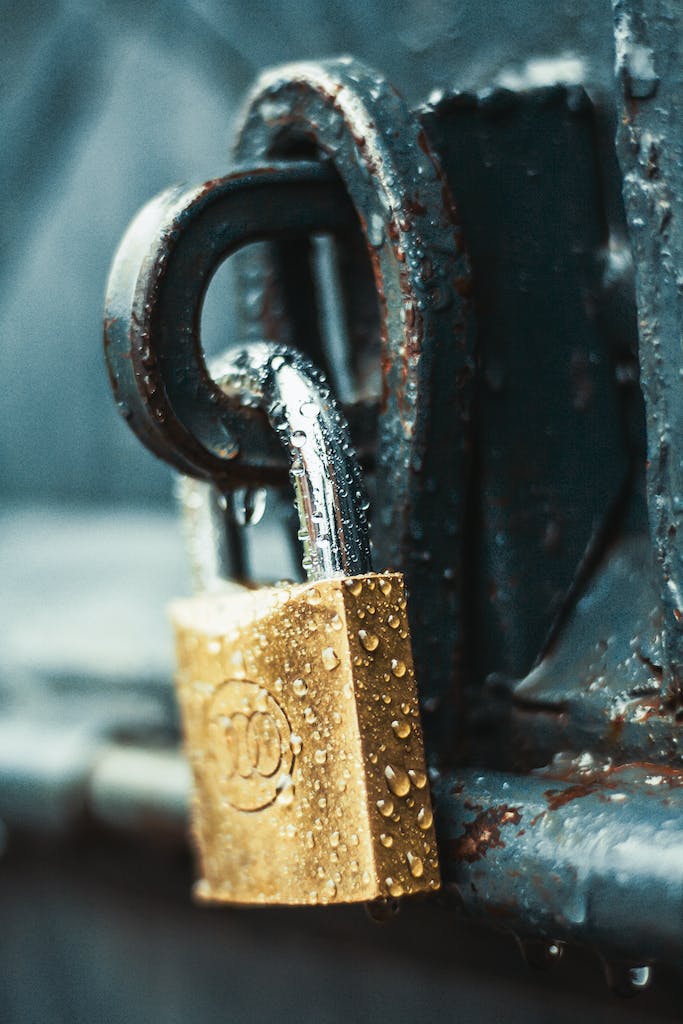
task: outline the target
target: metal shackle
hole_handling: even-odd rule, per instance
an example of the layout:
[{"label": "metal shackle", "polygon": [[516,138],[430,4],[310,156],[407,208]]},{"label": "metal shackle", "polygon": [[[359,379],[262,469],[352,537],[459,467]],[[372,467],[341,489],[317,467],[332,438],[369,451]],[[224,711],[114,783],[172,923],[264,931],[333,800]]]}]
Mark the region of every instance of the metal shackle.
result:
[{"label": "metal shackle", "polygon": [[256,342],[231,350],[212,365],[212,376],[226,395],[244,407],[262,409],[290,457],[290,474],[299,522],[299,537],[303,545],[303,568],[310,581],[361,574],[372,570],[367,515],[368,503],[357,458],[351,444],[347,423],[331,394],[325,376],[309,361],[292,348],[265,342]]}]

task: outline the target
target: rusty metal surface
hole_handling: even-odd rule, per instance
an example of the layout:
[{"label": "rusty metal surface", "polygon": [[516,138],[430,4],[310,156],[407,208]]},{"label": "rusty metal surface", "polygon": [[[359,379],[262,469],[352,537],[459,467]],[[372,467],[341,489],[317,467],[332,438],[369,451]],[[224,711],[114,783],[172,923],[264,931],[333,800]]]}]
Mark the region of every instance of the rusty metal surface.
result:
[{"label": "rusty metal surface", "polygon": [[683,512],[683,463],[679,454],[683,437],[683,390],[681,386],[681,339],[683,332],[683,152],[683,10],[675,0],[613,0],[618,84],[618,151],[623,179],[623,191],[636,270],[641,379],[647,411],[647,460],[648,506],[651,534],[661,573],[660,587],[665,613],[663,624],[666,686],[677,695],[683,684],[683,549],[677,535]]},{"label": "rusty metal surface", "polygon": [[291,237],[308,234],[313,230],[342,230],[350,218],[350,206],[326,168],[313,165],[285,165],[232,174],[198,187],[176,187],[163,192],[140,211],[122,241],[110,272],[105,307],[104,340],[111,385],[121,414],[135,433],[153,452],[185,473],[232,485],[283,477],[283,454],[263,416],[225,395],[206,370],[200,336],[200,313],[203,296],[213,274],[222,260],[238,247],[273,234]]},{"label": "rusty metal surface", "polygon": [[439,781],[435,787],[443,879],[468,913],[526,939],[578,942],[600,951],[612,964],[647,965],[659,960],[678,965],[683,957],[683,775],[680,770],[644,763],[618,765],[585,757],[576,760],[560,759],[546,769],[527,776],[490,772],[465,771]]}]

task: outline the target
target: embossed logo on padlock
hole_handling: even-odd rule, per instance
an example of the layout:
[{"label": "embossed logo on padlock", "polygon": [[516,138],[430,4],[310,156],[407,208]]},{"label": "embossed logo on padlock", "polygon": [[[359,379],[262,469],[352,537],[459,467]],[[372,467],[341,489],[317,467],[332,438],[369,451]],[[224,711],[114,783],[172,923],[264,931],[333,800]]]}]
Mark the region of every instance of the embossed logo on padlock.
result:
[{"label": "embossed logo on padlock", "polygon": [[217,797],[236,810],[247,812],[258,811],[272,803],[286,784],[294,759],[291,743],[291,729],[285,713],[273,695],[257,683],[243,680],[228,680],[215,690],[207,710],[207,778]]}]

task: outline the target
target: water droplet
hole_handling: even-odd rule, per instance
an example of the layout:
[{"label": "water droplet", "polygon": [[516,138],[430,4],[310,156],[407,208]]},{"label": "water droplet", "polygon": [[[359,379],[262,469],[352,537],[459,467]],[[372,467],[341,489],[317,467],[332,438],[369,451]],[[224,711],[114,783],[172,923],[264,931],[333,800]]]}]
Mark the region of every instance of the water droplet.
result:
[{"label": "water droplet", "polygon": [[387,620],[387,624],[393,629],[397,629],[400,625],[400,618],[394,614],[390,614]]},{"label": "water droplet", "polygon": [[234,522],[240,526],[255,526],[263,519],[267,504],[267,492],[265,488],[258,488],[248,487],[246,488],[238,488],[231,492],[230,497],[229,512]]},{"label": "water droplet", "polygon": [[377,807],[380,813],[384,817],[390,818],[394,811],[394,802],[390,799],[381,799],[377,801]]},{"label": "water droplet", "polygon": [[320,748],[315,751],[314,756],[314,760],[316,764],[321,765],[325,764],[327,757],[327,753],[326,749]]},{"label": "water droplet", "polygon": [[307,436],[305,432],[301,430],[297,430],[292,433],[290,440],[291,445],[296,448],[300,448],[304,446],[307,440]]},{"label": "water droplet", "polygon": [[410,780],[408,774],[401,768],[387,765],[384,772],[387,783],[392,793],[398,797],[403,797],[407,795],[410,790]]},{"label": "water droplet", "polygon": [[339,631],[343,628],[343,624],[341,619],[339,615],[335,613],[330,622],[331,627],[335,630]]},{"label": "water droplet", "polygon": [[380,833],[380,841],[382,845],[386,848],[390,848],[393,846],[394,840],[392,835],[388,833]]},{"label": "water droplet", "polygon": [[402,702],[400,706],[401,712],[405,715],[410,715],[412,710],[410,704],[406,702]]},{"label": "water droplet", "polygon": [[323,887],[323,892],[326,899],[332,899],[336,896],[337,890],[336,885],[332,879],[328,879],[325,883]]},{"label": "water droplet", "polygon": [[394,720],[392,723],[392,728],[396,736],[400,739],[405,739],[411,734],[411,727],[409,723],[403,720]]},{"label": "water droplet", "polygon": [[270,360],[270,366],[273,370],[277,371],[283,367],[285,363],[284,357],[280,355],[274,355]]},{"label": "water droplet", "polygon": [[357,596],[361,593],[362,589],[362,580],[355,578],[351,578],[344,581],[345,585],[347,589],[353,596]]},{"label": "water droplet", "polygon": [[293,693],[299,697],[302,697],[306,695],[308,691],[308,687],[305,681],[300,678],[298,678],[293,681],[292,685]]},{"label": "water droplet", "polygon": [[300,754],[303,746],[303,742],[301,737],[294,733],[290,733],[290,746],[292,753],[296,756]]},{"label": "water droplet", "polygon": [[392,659],[390,667],[392,672],[394,676],[398,678],[402,678],[405,674],[407,670],[405,664],[402,660]]},{"label": "water droplet", "polygon": [[330,844],[333,848],[337,848],[340,843],[340,831],[333,831],[330,837]]},{"label": "water droplet", "polygon": [[335,650],[331,647],[326,647],[322,652],[321,657],[324,668],[329,671],[336,669],[340,665],[340,660]]},{"label": "water droplet", "polygon": [[300,407],[300,413],[304,418],[313,419],[319,415],[319,407],[315,402],[309,401],[305,401]]},{"label": "water droplet", "polygon": [[409,777],[413,785],[418,789],[424,789],[427,783],[427,776],[425,772],[417,769],[409,769],[408,772]]},{"label": "water droplet", "polygon": [[307,831],[305,838],[306,845],[308,849],[313,849],[315,845],[315,839],[312,831]]},{"label": "water droplet", "polygon": [[288,774],[280,777],[277,784],[277,803],[283,806],[287,806],[291,805],[294,799],[294,788],[291,776]]},{"label": "water droplet", "polygon": [[420,857],[409,852],[408,851],[407,856],[410,871],[413,877],[420,878],[424,875],[424,863]]},{"label": "water droplet", "polygon": [[375,651],[379,645],[379,639],[375,634],[369,633],[366,630],[362,629],[358,631],[358,636],[363,647],[369,652]]},{"label": "water droplet", "polygon": [[417,817],[418,826],[424,831],[426,831],[430,829],[433,823],[433,815],[430,807],[422,806],[419,811]]},{"label": "water droplet", "polygon": [[389,596],[393,587],[391,583],[388,579],[380,579],[379,584],[380,589],[385,596]]},{"label": "water droplet", "polygon": [[384,219],[379,213],[372,213],[367,220],[367,237],[370,245],[376,248],[380,247],[384,239]]},{"label": "water droplet", "polygon": [[[309,605],[314,607],[319,605],[322,600],[322,596],[320,590],[313,586],[306,594],[306,600]],[[309,534],[305,533],[302,539],[306,539]]]},{"label": "water droplet", "polygon": [[235,676],[239,678],[244,678],[245,674],[245,663],[244,656],[240,650],[235,650],[230,657],[230,665]]},{"label": "water droplet", "polygon": [[399,898],[403,895],[404,891],[403,887],[400,882],[388,876],[385,880],[385,884],[390,895],[395,898]]},{"label": "water droplet", "polygon": [[308,706],[304,711],[304,717],[305,721],[309,724],[313,724],[317,721],[317,717],[312,707]]}]

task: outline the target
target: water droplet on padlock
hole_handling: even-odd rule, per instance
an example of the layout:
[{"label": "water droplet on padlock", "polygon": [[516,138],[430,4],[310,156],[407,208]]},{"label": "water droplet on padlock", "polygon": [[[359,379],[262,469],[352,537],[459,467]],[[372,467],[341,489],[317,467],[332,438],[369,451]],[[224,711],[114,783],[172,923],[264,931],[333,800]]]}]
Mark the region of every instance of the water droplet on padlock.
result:
[{"label": "water droplet on padlock", "polygon": [[321,765],[325,764],[327,757],[327,752],[324,748],[320,748],[315,751],[314,756],[314,760],[316,764]]},{"label": "water droplet on padlock", "polygon": [[387,877],[385,880],[385,884],[390,895],[395,898],[399,898],[403,895],[404,891],[403,887],[399,881],[395,880],[391,877]]},{"label": "water droplet on padlock", "polygon": [[380,833],[380,841],[382,845],[386,848],[392,848],[394,841],[393,836],[389,833]]},{"label": "water droplet on padlock", "polygon": [[291,805],[294,799],[294,786],[292,780],[291,775],[287,774],[280,777],[276,786],[277,792],[277,803],[283,806],[287,806]]},{"label": "water droplet on padlock", "polygon": [[424,789],[427,783],[427,776],[424,771],[413,769],[409,769],[408,772],[409,777],[413,785],[418,789]]},{"label": "water droplet on padlock", "polygon": [[385,596],[389,596],[392,589],[392,585],[390,581],[386,579],[381,579],[379,583],[380,589]]},{"label": "water droplet on padlock", "polygon": [[308,706],[304,711],[304,717],[305,721],[309,724],[313,724],[317,721],[317,717],[312,707]]},{"label": "water droplet on padlock", "polygon": [[[309,606],[315,607],[319,605],[323,599],[320,591],[317,587],[313,587],[306,593],[306,600]],[[303,540],[307,539],[307,531],[302,531],[303,536],[299,538]]]},{"label": "water droplet on padlock", "polygon": [[419,811],[417,817],[418,826],[424,831],[426,831],[431,828],[433,821],[433,815],[430,807],[422,806]]},{"label": "water droplet on padlock", "polygon": [[305,681],[300,678],[298,678],[293,681],[292,686],[293,691],[296,696],[301,697],[305,696],[308,691],[308,687]]},{"label": "water droplet on padlock", "polygon": [[387,623],[390,627],[395,630],[400,626],[400,618],[394,614],[390,614],[387,619]]},{"label": "water droplet on padlock", "polygon": [[332,879],[328,879],[325,883],[323,887],[323,892],[325,899],[329,900],[334,898],[337,892],[337,888],[335,883]]},{"label": "water droplet on padlock", "polygon": [[335,631],[339,631],[343,629],[343,624],[341,619],[339,615],[335,613],[330,621],[330,625]]},{"label": "water droplet on padlock", "polygon": [[408,774],[401,768],[387,765],[384,772],[387,783],[392,793],[398,797],[404,797],[410,792],[410,780]]},{"label": "water droplet on padlock", "polygon": [[392,728],[396,736],[400,739],[405,739],[411,734],[411,727],[408,722],[401,720],[394,720],[392,723]]},{"label": "water droplet on padlock", "polygon": [[394,802],[390,799],[381,799],[377,801],[377,807],[381,815],[388,818],[394,813]]},{"label": "water droplet on padlock", "polygon": [[424,863],[420,857],[410,852],[407,853],[407,858],[411,874],[415,878],[421,878],[424,873]]},{"label": "water droplet on padlock", "polygon": [[336,669],[340,665],[340,660],[335,650],[331,647],[326,647],[321,654],[321,658],[324,668],[329,671]]},{"label": "water droplet on padlock", "polygon": [[291,434],[290,442],[294,448],[301,448],[306,444],[307,438],[305,431],[300,430],[296,430]]},{"label": "water droplet on padlock", "polygon": [[366,630],[362,629],[358,631],[358,636],[363,647],[369,652],[375,651],[379,645],[379,639],[374,633],[368,633]]},{"label": "water droplet on padlock", "polygon": [[290,747],[294,755],[298,756],[301,752],[303,745],[302,738],[298,735],[293,732],[290,736]]},{"label": "water droplet on padlock", "polygon": [[391,670],[394,676],[398,678],[402,678],[405,674],[407,670],[405,664],[402,660],[392,659],[390,664]]},{"label": "water droplet on padlock", "polygon": [[362,592],[362,581],[359,579],[352,578],[344,581],[345,588],[354,596],[358,596]]}]

